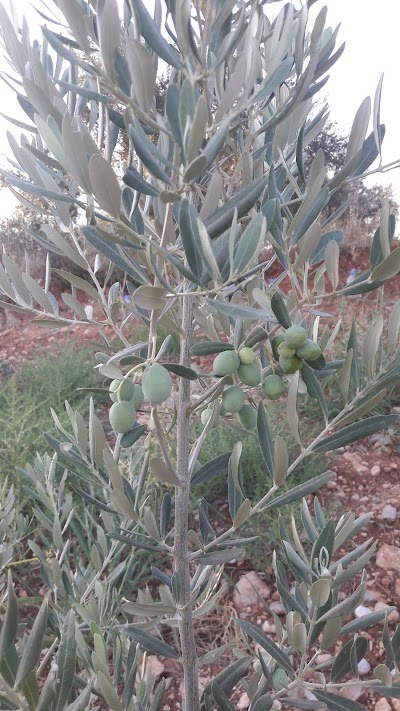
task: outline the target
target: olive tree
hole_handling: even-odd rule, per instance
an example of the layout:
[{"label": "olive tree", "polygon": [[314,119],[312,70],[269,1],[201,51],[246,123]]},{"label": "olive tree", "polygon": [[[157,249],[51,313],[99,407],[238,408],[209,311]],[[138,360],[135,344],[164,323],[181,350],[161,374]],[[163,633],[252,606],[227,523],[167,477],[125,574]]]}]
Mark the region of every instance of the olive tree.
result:
[{"label": "olive tree", "polygon": [[[78,711],[100,698],[113,710],[162,709],[165,681],[156,688],[142,674],[146,652],[182,660],[185,711],[233,708],[229,697],[239,681],[248,690],[252,710],[269,709],[278,698],[303,708],[356,709],[362,706],[336,694],[349,671],[358,683],[399,698],[397,631],[391,639],[386,619],[383,634],[387,662],[376,667],[373,680],[358,682],[358,664],[368,643],[358,632],[386,617],[386,610],[359,619],[345,621],[364,598],[365,571],[376,545],[370,541],[336,552],[352,540],[369,516],[358,518],[350,512],[334,522],[314,499],[314,516],[305,497],[323,486],[333,473],[325,472],[296,486],[291,483],[291,473],[312,454],[329,452],[395,424],[396,416],[375,411],[387,389],[399,377],[399,303],[387,323],[383,320],[383,287],[400,270],[400,248],[393,249],[394,219],[384,200],[368,267],[350,286],[339,284],[339,252],[344,233],[333,226],[348,205],[342,203],[327,220],[321,216],[342,185],[358,180],[381,157],[380,82],[372,107],[367,97],[356,112],[343,165],[334,175],[327,173],[322,150],[305,166],[306,147],[318,136],[330,115],[325,105],[319,111],[312,110],[327,73],[344,51],[336,47],[338,30],[327,25],[326,6],[309,19],[311,0],[299,9],[289,1],[278,14],[273,3],[257,0],[155,0],[153,15],[143,0],[54,0],[45,7],[35,3],[42,22],[42,40],[30,40],[30,27],[26,20],[19,26],[15,7],[10,15],[0,6],[2,37],[10,68],[6,81],[15,88],[26,122],[9,117],[23,132],[19,141],[10,133],[11,171],[2,171],[9,188],[29,208],[44,216],[41,232],[32,235],[48,254],[42,284],[4,253],[0,270],[1,307],[32,315],[39,328],[90,324],[98,340],[95,365],[113,402],[108,416],[114,435],[97,416],[93,403],[87,419],[66,405],[71,423],[69,431],[53,414],[58,436],[46,435],[53,454],[26,467],[35,514],[41,532],[31,543],[49,591],[28,638],[18,640],[17,601],[10,576],[0,640],[1,708]],[[198,659],[193,620],[208,613],[223,595],[222,565],[243,556],[248,539],[241,537],[240,527],[257,514],[303,499],[300,512],[304,533],[293,523],[291,533],[282,522],[284,564],[280,555],[272,562],[286,615],[283,625],[276,619],[276,642],[256,626],[239,619],[243,644],[205,689],[199,691],[198,665],[217,663],[231,646],[213,649]],[[258,501],[246,490],[246,472],[240,468],[241,442],[232,451],[198,465],[202,449],[214,425],[232,428],[243,438],[255,431],[265,463],[265,493]],[[349,329],[347,344],[337,358],[331,352],[340,328],[329,319],[325,303],[367,292],[377,291],[377,318],[370,324],[361,344],[356,322]],[[198,521],[190,529],[191,486],[226,470],[230,523],[225,530],[215,532],[205,498],[198,502]],[[169,561],[164,570],[153,568],[159,599],[145,589],[127,601],[119,580],[125,568],[144,550],[159,552]],[[297,406],[298,397],[314,398],[321,412],[318,433],[310,439]],[[62,295],[63,311],[52,293],[53,255],[62,256],[64,268],[56,270],[69,288]],[[333,417],[326,400],[326,379],[337,378],[343,404]],[[170,336],[160,345],[159,329],[176,334],[180,342],[180,362],[167,357]],[[346,638],[339,654],[324,665],[318,664],[319,652]],[[157,110],[157,75],[168,76],[165,106]],[[86,503],[82,516],[69,489],[72,473],[80,478],[75,490]],[[13,519],[12,496],[2,534],[8,541]],[[82,558],[68,554],[76,536],[82,544]],[[282,412],[297,448],[288,450]],[[146,339],[135,339],[135,325],[145,324]],[[352,584],[355,590],[340,601],[341,586]],[[15,524],[19,536],[27,526],[21,518]],[[150,481],[158,480],[158,495],[148,489]],[[309,696],[298,698],[295,690],[303,688]],[[283,402],[277,419],[274,400]]]}]

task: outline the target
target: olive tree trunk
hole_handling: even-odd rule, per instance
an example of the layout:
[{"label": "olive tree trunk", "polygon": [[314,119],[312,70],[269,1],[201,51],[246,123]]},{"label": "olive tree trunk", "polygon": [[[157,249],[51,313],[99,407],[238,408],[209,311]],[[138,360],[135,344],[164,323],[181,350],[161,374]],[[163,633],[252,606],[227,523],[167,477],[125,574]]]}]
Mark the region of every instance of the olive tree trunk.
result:
[{"label": "olive tree trunk", "polygon": [[[188,537],[188,521],[190,486],[189,461],[190,447],[190,379],[180,378],[177,423],[177,474],[180,484],[176,489],[175,504],[175,536],[174,549],[175,571],[179,584],[179,601],[178,610],[181,616],[179,627],[184,677],[185,705],[186,711],[200,711],[198,676],[198,667],[192,613],[190,582]],[[182,365],[189,367],[191,362],[190,353],[193,331],[192,306],[192,299],[188,297],[183,299],[182,327],[184,335],[181,342],[181,356],[180,361]]]}]

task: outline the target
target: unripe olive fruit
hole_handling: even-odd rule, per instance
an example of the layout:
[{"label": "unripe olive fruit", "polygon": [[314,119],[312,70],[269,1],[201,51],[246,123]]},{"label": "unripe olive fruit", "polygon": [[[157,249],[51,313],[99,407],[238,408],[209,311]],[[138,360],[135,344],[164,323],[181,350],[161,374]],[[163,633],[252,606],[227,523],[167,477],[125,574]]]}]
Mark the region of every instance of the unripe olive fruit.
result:
[{"label": "unripe olive fruit", "polygon": [[251,386],[255,386],[259,384],[261,380],[261,372],[260,368],[257,363],[252,363],[247,365],[241,364],[238,370],[238,374],[239,378],[243,384]]},{"label": "unripe olive fruit", "polygon": [[264,381],[267,376],[274,374],[274,369],[271,367],[273,366],[268,366],[262,370],[261,380]]},{"label": "unripe olive fruit", "polygon": [[201,412],[200,418],[203,425],[204,426],[206,426],[211,417],[213,413],[213,409],[210,407],[208,407]]},{"label": "unripe olive fruit", "polygon": [[301,345],[305,342],[307,338],[307,334],[305,329],[301,326],[297,325],[293,325],[287,329],[284,335],[284,341],[289,347],[296,348]]},{"label": "unripe olive fruit", "polygon": [[249,404],[245,404],[239,412],[238,415],[241,425],[247,430],[252,430],[256,428],[257,422],[257,410],[253,405]]},{"label": "unripe olive fruit", "polygon": [[301,358],[307,361],[313,361],[318,359],[322,352],[320,346],[315,342],[309,339],[307,339],[300,347],[296,348],[296,355]]},{"label": "unripe olive fruit", "polygon": [[295,349],[287,345],[286,342],[282,342],[278,347],[278,352],[279,356],[281,356],[285,358],[291,358],[294,354],[295,356]]},{"label": "unripe olive fruit", "polygon": [[216,356],[213,363],[213,371],[215,375],[222,377],[234,373],[238,369],[240,365],[240,361],[239,356],[235,351],[223,351]]},{"label": "unripe olive fruit", "polygon": [[124,434],[130,431],[134,427],[136,419],[136,412],[133,403],[130,401],[120,401],[114,403],[111,407],[109,413],[109,421],[114,431],[118,434]]},{"label": "unripe olive fruit", "polygon": [[240,349],[238,353],[239,357],[241,363],[247,365],[253,363],[255,359],[255,354],[253,350],[248,347],[244,347]]},{"label": "unripe olive fruit", "polygon": [[136,410],[140,409],[144,401],[144,395],[142,387],[138,384],[134,384],[134,391],[132,401]]},{"label": "unripe olive fruit", "polygon": [[113,402],[122,401],[131,401],[134,395],[134,385],[132,381],[128,379],[121,380],[117,380],[117,379],[112,381],[109,388],[111,398]]},{"label": "unripe olive fruit", "polygon": [[158,363],[154,363],[144,373],[142,381],[142,387],[145,399],[149,400],[153,404],[159,404],[167,400],[171,392],[172,386],[172,380],[168,370]]},{"label": "unripe olive fruit", "polygon": [[279,357],[278,348],[280,344],[284,342],[284,336],[283,334],[279,334],[272,339],[271,344],[273,355],[276,361],[277,359],[278,361]]},{"label": "unripe olive fruit", "polygon": [[245,401],[245,395],[242,389],[239,386],[233,385],[225,389],[222,396],[222,404],[226,411],[230,412],[235,413],[239,412],[243,406]]},{"label": "unripe olive fruit", "polygon": [[123,380],[119,390],[119,397],[120,401],[132,401],[134,394],[134,385],[132,380],[127,379]]},{"label": "unripe olive fruit", "polygon": [[279,359],[279,364],[283,372],[289,374],[294,374],[300,368],[302,363],[302,359],[295,355],[290,358],[285,358],[281,355]]},{"label": "unripe olive fruit", "polygon": [[271,400],[276,400],[280,398],[284,393],[286,389],[285,385],[281,377],[273,374],[267,376],[262,385],[262,389],[266,397]]},{"label": "unripe olive fruit", "polygon": [[116,392],[121,382],[121,380],[115,379],[110,383],[109,388],[109,392],[110,398],[113,402],[117,402],[117,392]]}]

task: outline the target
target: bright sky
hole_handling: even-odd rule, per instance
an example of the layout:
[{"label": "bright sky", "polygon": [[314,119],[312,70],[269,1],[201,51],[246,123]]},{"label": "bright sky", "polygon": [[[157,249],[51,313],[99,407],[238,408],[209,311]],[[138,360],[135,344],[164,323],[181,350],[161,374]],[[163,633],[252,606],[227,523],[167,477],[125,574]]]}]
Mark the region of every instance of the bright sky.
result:
[{"label": "bright sky", "polygon": [[[331,72],[326,92],[331,108],[331,117],[346,134],[350,129],[354,115],[362,100],[369,94],[373,98],[380,75],[384,73],[384,80],[381,113],[381,119],[386,125],[386,134],[383,144],[383,162],[388,163],[400,157],[399,110],[398,85],[399,81],[398,66],[398,54],[400,18],[400,2],[396,0],[382,0],[378,3],[359,0],[325,0],[328,7],[328,23],[335,27],[340,21],[342,24],[339,36],[340,42],[346,40],[346,50]],[[7,87],[1,82],[0,87],[0,104],[2,112],[24,119],[15,98]],[[400,170],[396,170],[384,175],[376,175],[369,179],[371,183],[378,182],[385,184],[392,182],[400,202]],[[0,118],[0,162],[5,163],[2,154],[9,155],[10,151],[5,133],[9,129],[18,134],[18,129],[9,125]],[[15,4],[21,14],[28,14],[31,28],[38,17],[30,6],[30,0],[19,0]],[[12,196],[0,190],[0,215],[4,217],[13,209]],[[313,11],[318,10],[324,5],[323,0],[319,0],[313,7]],[[272,6],[275,15],[283,3],[279,2]],[[0,69],[5,68],[4,61],[0,57]],[[146,0],[149,7],[153,5],[153,0]],[[6,6],[8,0],[2,0]],[[33,5],[38,0],[31,0]]]}]

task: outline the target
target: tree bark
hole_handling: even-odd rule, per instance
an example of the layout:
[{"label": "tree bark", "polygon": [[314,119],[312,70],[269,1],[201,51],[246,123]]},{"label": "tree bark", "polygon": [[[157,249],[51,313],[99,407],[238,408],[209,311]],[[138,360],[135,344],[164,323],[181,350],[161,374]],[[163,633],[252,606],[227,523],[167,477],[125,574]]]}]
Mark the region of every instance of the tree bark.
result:
[{"label": "tree bark", "polygon": [[[184,677],[185,701],[185,707],[187,711],[200,711],[197,657],[193,625],[190,584],[188,540],[188,519],[190,488],[189,467],[190,446],[189,439],[189,430],[190,380],[181,377],[180,381],[177,423],[177,475],[181,484],[176,488],[175,503],[175,536],[174,549],[175,569],[180,585],[179,608],[181,616],[179,627]],[[184,334],[181,343],[181,364],[189,367],[191,362],[190,351],[193,331],[192,312],[192,300],[189,296],[183,299],[182,326]]]}]

